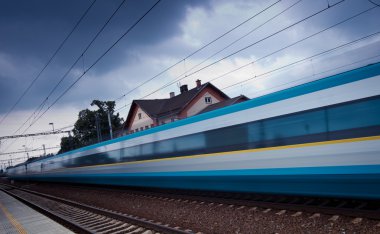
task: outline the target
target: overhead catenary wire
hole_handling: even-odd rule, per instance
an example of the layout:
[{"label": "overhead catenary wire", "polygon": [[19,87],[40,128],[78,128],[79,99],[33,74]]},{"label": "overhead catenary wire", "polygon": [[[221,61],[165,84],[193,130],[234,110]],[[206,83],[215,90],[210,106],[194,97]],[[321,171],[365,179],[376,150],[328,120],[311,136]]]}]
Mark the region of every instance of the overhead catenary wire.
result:
[{"label": "overhead catenary wire", "polygon": [[372,0],[368,0],[368,1],[378,7],[380,7],[380,4],[376,3]]},{"label": "overhead catenary wire", "polygon": [[[41,104],[40,106],[48,99],[57,88],[59,85],[67,76],[75,66],[82,57],[85,52],[89,49],[96,39],[109,23],[113,17],[114,17],[126,0],[123,0],[113,12],[97,33],[92,39],[90,42],[82,52],[81,54],[66,72],[61,78],[60,80],[54,87],[50,92],[49,94]],[[120,39],[118,40],[91,65],[87,70],[83,71],[82,75],[79,76],[77,80],[64,91],[45,111],[36,118],[33,119],[29,125],[22,133],[23,134],[41,118],[59,99],[81,79],[86,73],[88,71],[97,63],[99,62],[102,57],[103,57],[109,52],[110,48],[113,48],[127,33],[124,33]],[[33,116],[33,114],[27,118],[27,120],[12,134],[16,134]],[[4,150],[7,150],[13,145],[15,141],[13,141],[13,142],[9,144],[7,148]],[[130,27],[127,31],[128,32],[135,26],[136,26],[136,23]],[[153,5],[155,6],[161,1],[159,0]],[[145,12],[144,16],[144,18],[146,14]]]},{"label": "overhead catenary wire", "polygon": [[[104,30],[109,23],[116,14],[124,4],[126,0],[122,0],[119,4],[118,6],[108,18],[107,20],[98,31],[96,34],[87,45],[83,51],[81,53],[74,62],[65,73],[58,82],[49,93],[47,96],[36,109],[34,113],[30,115],[22,125],[16,130],[14,134],[21,130],[24,125],[32,118],[38,110],[38,114],[42,111],[43,107],[49,98],[56,90],[59,86],[65,79],[70,73],[75,66],[77,65],[78,61],[82,59],[83,56],[88,50],[99,36]],[[39,115],[38,115],[30,122],[34,123],[33,122],[37,119]]]},{"label": "overhead catenary wire", "polygon": [[[211,58],[225,50],[238,42],[266,24],[278,17],[295,6],[301,2],[303,0],[299,0],[278,13],[271,17],[270,18],[246,33],[242,36],[233,41],[226,46],[219,50],[197,64],[192,67],[188,70],[176,77],[175,79],[178,79],[182,77],[182,79],[188,77],[187,73],[188,73],[194,69],[201,65],[207,61]],[[167,87],[172,84],[171,83],[164,87],[163,88]]]},{"label": "overhead catenary wire", "polygon": [[[0,155],[18,154],[22,153],[31,152],[38,151],[42,151],[45,149],[41,148],[36,148],[38,149],[33,149],[20,151],[8,152],[0,153]],[[61,148],[58,146],[54,147],[46,147],[45,150],[54,149]],[[6,160],[0,160],[1,161],[8,161]],[[25,157],[21,158],[19,159],[24,159]],[[16,158],[13,158],[13,160],[16,160]]]},{"label": "overhead catenary wire", "polygon": [[294,65],[300,63],[304,61],[307,61],[311,59],[336,50],[362,41],[369,38],[376,36],[380,34],[380,30],[379,32],[372,33],[355,40],[345,43],[335,47],[304,58],[287,64],[285,65],[263,73],[235,83],[222,88],[220,89],[223,90],[241,84],[254,79],[261,76],[264,76],[277,71]]},{"label": "overhead catenary wire", "polygon": [[324,32],[349,21],[372,10],[376,8],[377,7],[372,7],[368,9],[367,9],[347,18],[324,29],[321,30],[308,36],[296,41],[296,42],[290,44],[275,51],[257,59],[251,62],[245,64],[239,67],[225,73],[214,78],[210,79],[210,82],[221,78],[232,73],[242,69],[250,65],[258,62],[275,54],[285,50],[291,47],[311,38]]},{"label": "overhead catenary wire", "polygon": [[[140,98],[141,99],[145,98],[169,86],[178,82],[179,81],[197,73],[222,61],[247,49],[280,33],[313,17],[321,13],[338,5],[344,1],[345,0],[340,0],[342,1],[337,2],[310,15],[277,31],[254,42],[238,50],[231,53],[226,56],[199,69],[193,72],[181,77],[178,79],[173,80],[155,90]],[[131,105],[133,103],[129,103],[117,109],[116,111],[118,111],[127,107]]]},{"label": "overhead catenary wire", "polygon": [[[347,64],[341,65],[340,66],[325,70],[321,72],[316,73],[312,75],[306,76],[298,79],[283,83],[279,85],[274,86],[255,92],[250,95],[258,96],[259,93],[267,92],[267,91],[276,89],[277,88],[282,87],[287,85],[296,83],[300,81],[305,80],[309,78],[318,76],[333,71],[357,64],[359,63],[363,63],[364,61],[368,61],[373,59],[376,58],[380,58],[380,54],[379,54],[372,56],[362,59]],[[261,78],[265,78],[263,77],[259,77],[259,79]],[[276,90],[279,91],[281,90]]]},{"label": "overhead catenary wire", "polygon": [[205,66],[178,79],[174,80],[166,85],[161,87],[155,91],[150,94],[152,94],[160,90],[181,80],[189,77],[201,71],[205,70],[205,69],[214,65],[222,61],[239,53],[249,48],[278,34],[307,20],[341,3],[346,0],[342,0],[338,2],[314,13],[294,23],[263,38],[240,49],[209,64]]},{"label": "overhead catenary wire", "polygon": [[161,0],[157,0],[154,5],[150,7],[148,11],[147,11],[133,24],[129,27],[127,31],[122,34],[108,49],[104,52],[81,74],[61,95],[57,97],[53,103],[34,121],[30,124],[28,128],[23,132],[25,132],[39,120],[43,115],[61,99],[70,89],[74,87],[77,82],[83,78],[85,74],[97,64],[114,46],[120,42],[120,40],[124,38],[131,30],[135,28],[138,23],[146,17],[158,4]]},{"label": "overhead catenary wire", "polygon": [[204,45],[186,56],[170,66],[160,72],[152,77],[146,80],[129,91],[121,96],[115,99],[114,101],[118,101],[139,88],[158,77],[165,73],[179,64],[183,62],[191,57],[209,46],[225,36],[237,29],[246,23],[260,15],[279,3],[282,0],[279,0],[261,10],[242,22],[225,32],[209,42]]},{"label": "overhead catenary wire", "polygon": [[[319,53],[292,63],[268,72],[249,78],[249,80],[250,80],[257,77],[267,75],[274,72],[299,63],[307,60],[333,51],[347,46],[356,43],[374,36],[378,35],[380,32],[376,32],[376,33],[368,35],[364,37],[354,41],[352,41],[325,51]],[[374,9],[374,7],[372,7],[368,9],[358,13],[329,27],[311,35],[299,40],[299,41],[295,42],[276,51],[262,57],[257,60],[253,61],[256,62],[262,59],[266,58],[287,48],[318,34],[337,26],[352,19],[357,17],[369,11]],[[238,68],[211,79],[209,82],[223,77],[236,71],[253,63],[254,62],[250,62],[250,63],[244,65]],[[129,104],[122,107],[116,110],[117,111],[122,109],[132,104],[133,103],[129,103]],[[238,85],[245,82],[240,82],[229,86],[232,86]],[[223,90],[228,88],[230,87],[225,87],[220,90]],[[150,94],[147,95],[143,97],[144,98],[150,95]]]},{"label": "overhead catenary wire", "polygon": [[0,121],[0,126],[3,122],[14,109],[20,102],[28,92],[34,84],[40,77],[41,75],[50,64],[55,57],[62,48],[66,42],[70,37],[82,21],[93,6],[97,0],[93,0],[89,7],[88,7],[79,19],[71,30],[66,36],[52,55],[49,59],[47,63],[45,64],[41,70],[28,86],[6,114],[4,116]]}]

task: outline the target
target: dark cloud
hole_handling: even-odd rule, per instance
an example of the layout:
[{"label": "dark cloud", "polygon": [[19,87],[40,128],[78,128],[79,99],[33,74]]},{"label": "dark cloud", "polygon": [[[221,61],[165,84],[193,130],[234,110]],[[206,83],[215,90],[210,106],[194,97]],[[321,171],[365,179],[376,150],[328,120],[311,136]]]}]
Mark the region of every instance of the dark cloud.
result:
[{"label": "dark cloud", "polygon": [[[17,0],[0,3],[0,67],[2,57],[13,66],[17,66],[17,71],[0,72],[0,92],[2,98],[9,101],[0,103],[0,113],[5,113],[42,68],[61,42],[70,31],[82,14],[88,8],[92,1],[78,1],[74,0],[60,1],[41,0],[35,1]],[[184,1],[166,0],[160,2],[158,6],[126,37],[93,69],[98,75],[109,71],[125,62],[128,55],[127,51],[158,43],[178,33],[180,29],[178,24],[186,14],[187,6],[202,5],[207,7],[207,1]],[[17,109],[36,107],[63,75],[68,68],[78,57],[97,32],[120,3],[121,1],[114,1],[98,0],[88,14],[48,68],[30,91],[26,98],[18,105]],[[140,1],[128,0],[122,7],[103,32],[89,49],[78,66],[88,67],[144,13],[157,1],[152,0]],[[68,82],[74,80],[69,78]],[[68,86],[67,82],[63,87]]]}]

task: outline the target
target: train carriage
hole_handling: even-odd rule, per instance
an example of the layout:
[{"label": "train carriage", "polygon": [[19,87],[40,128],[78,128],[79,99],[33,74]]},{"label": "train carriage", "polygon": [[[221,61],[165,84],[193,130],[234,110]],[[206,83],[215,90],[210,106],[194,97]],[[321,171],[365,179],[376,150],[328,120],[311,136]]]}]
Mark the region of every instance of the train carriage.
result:
[{"label": "train carriage", "polygon": [[27,164],[22,164],[7,170],[8,176],[13,179],[135,186],[244,192],[288,194],[380,199],[380,62],[280,91],[237,104],[115,139],[82,148]]}]

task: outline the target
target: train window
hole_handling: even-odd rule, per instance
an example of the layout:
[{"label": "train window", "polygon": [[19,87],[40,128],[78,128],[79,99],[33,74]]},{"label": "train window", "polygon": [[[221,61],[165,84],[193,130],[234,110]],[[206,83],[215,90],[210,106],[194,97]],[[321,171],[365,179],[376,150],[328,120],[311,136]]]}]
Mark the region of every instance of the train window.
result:
[{"label": "train window", "polygon": [[328,111],[329,131],[333,131],[342,130],[373,126],[380,125],[380,97],[375,99],[367,100],[339,106],[329,108]]},{"label": "train window", "polygon": [[174,140],[172,139],[168,140],[167,140],[156,142],[155,145],[155,152],[159,154],[166,153],[170,153],[174,152],[175,147],[174,146]]},{"label": "train window", "polygon": [[248,140],[250,143],[250,148],[253,148],[262,146],[262,143],[261,143],[265,138],[265,133],[263,130],[262,125],[262,121],[258,122],[249,123],[247,127],[248,133]]},{"label": "train window", "polygon": [[120,156],[120,152],[122,151],[118,150],[112,150],[114,151],[109,151],[107,154],[107,158],[108,156],[111,160],[115,160],[115,161],[119,160]]},{"label": "train window", "polygon": [[[266,120],[265,119],[264,124],[265,140],[273,140],[280,141],[285,138],[290,137],[307,135],[326,132],[327,130],[327,126],[325,121],[325,117],[324,110],[301,113],[294,115],[286,116],[278,118]],[[282,142],[278,142],[280,146]]]},{"label": "train window", "polygon": [[154,147],[153,144],[149,143],[147,144],[141,145],[141,155],[150,155],[154,154],[153,149],[154,151]]},{"label": "train window", "polygon": [[229,127],[224,128],[210,131],[205,133],[206,138],[206,142],[207,148],[211,149],[214,148],[218,148],[221,150],[228,150],[237,148],[232,146],[242,145],[246,145],[248,142],[248,134],[247,127],[244,123],[244,125],[240,125]]},{"label": "train window", "polygon": [[206,147],[205,143],[204,134],[202,133],[197,133],[199,134],[195,134],[183,137],[178,137],[180,138],[175,139],[175,145],[177,150],[180,151],[196,150],[199,149],[204,148]]}]

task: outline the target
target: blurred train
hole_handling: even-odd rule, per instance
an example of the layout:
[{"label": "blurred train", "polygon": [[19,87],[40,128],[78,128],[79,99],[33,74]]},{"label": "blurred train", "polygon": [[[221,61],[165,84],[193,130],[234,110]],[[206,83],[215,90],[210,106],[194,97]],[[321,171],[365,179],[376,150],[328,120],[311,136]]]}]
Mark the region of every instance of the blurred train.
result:
[{"label": "blurred train", "polygon": [[188,118],[115,139],[68,152],[27,164],[20,164],[7,170],[7,174],[11,179],[130,186],[263,193],[380,199],[380,62],[263,96],[241,103]]}]

